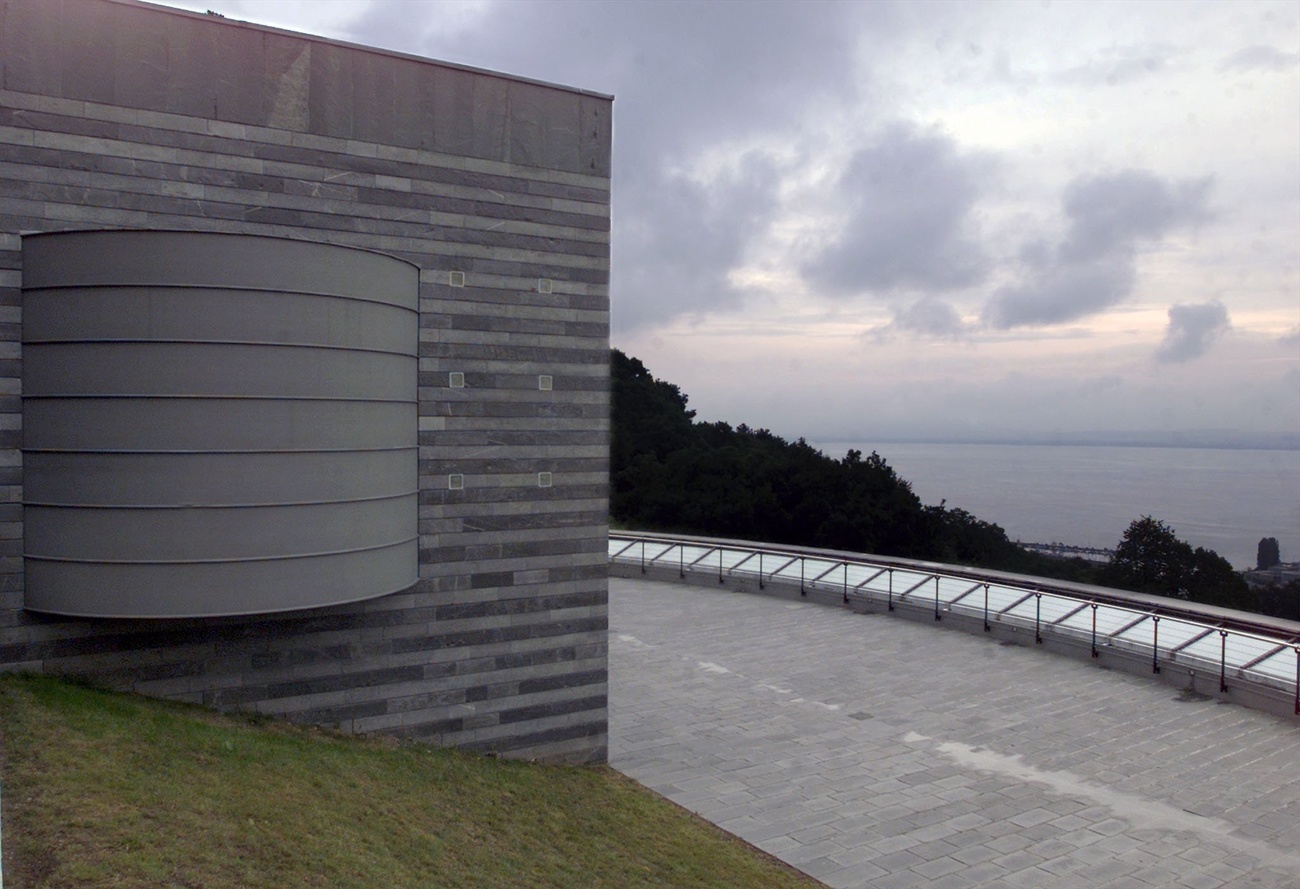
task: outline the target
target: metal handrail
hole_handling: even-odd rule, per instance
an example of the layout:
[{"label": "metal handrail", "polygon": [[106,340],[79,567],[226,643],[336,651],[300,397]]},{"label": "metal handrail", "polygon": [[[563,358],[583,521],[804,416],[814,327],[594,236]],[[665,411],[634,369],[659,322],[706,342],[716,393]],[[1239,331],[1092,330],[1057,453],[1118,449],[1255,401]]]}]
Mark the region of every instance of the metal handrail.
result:
[{"label": "metal handrail", "polygon": [[[645,547],[663,548],[654,559],[673,552],[685,575],[704,571],[712,578],[756,579],[760,587],[784,581],[804,595],[815,590],[842,592],[842,602],[887,602],[890,611],[911,593],[925,589],[925,596],[912,596],[910,602],[932,604],[936,621],[945,612],[983,619],[986,633],[996,623],[1034,628],[1035,642],[1042,644],[1044,631],[1089,644],[1096,658],[1099,635],[1103,646],[1151,655],[1152,672],[1161,673],[1161,665],[1177,662],[1218,667],[1221,691],[1228,691],[1228,678],[1276,688],[1295,688],[1295,712],[1300,716],[1300,624],[1220,608],[1097,587],[933,563],[799,547],[785,547],[730,540],[641,532],[610,532],[609,561],[646,568]],[[964,601],[979,588],[986,591],[979,606]],[[781,560],[777,570],[763,569],[765,555]],[[799,574],[778,575],[799,561]],[[1294,676],[1284,657],[1294,651]],[[887,573],[887,587],[877,582]]]}]

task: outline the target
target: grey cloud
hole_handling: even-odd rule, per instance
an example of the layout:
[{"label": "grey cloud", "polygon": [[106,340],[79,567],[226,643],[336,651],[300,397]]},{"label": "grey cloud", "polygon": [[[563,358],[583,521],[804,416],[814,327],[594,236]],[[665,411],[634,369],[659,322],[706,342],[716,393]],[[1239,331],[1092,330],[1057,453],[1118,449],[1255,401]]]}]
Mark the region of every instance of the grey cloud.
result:
[{"label": "grey cloud", "polygon": [[985,78],[989,84],[1010,86],[1016,88],[1017,92],[1023,95],[1029,88],[1037,85],[1040,79],[1039,74],[1019,68],[1013,67],[1011,56],[1006,50],[999,50],[994,56],[990,63]]},{"label": "grey cloud", "polygon": [[1159,73],[1168,69],[1175,54],[1174,48],[1167,45],[1154,45],[1142,47],[1127,47],[1116,50],[1114,59],[1099,59],[1061,72],[1054,77],[1059,83],[1069,86],[1113,86],[1133,82]]},{"label": "grey cloud", "polygon": [[1100,311],[1125,299],[1133,290],[1136,275],[1133,260],[1127,256],[1089,263],[1066,262],[1048,265],[1034,274],[1032,284],[998,289],[982,315],[986,323],[1000,329],[1024,325],[1041,325],[1068,322]]},{"label": "grey cloud", "polygon": [[859,11],[850,4],[815,2],[798,4],[715,2],[608,3],[585,0],[486,3],[477,26],[460,34],[435,27],[413,33],[408,3],[377,3],[355,27],[356,39],[391,42],[393,34],[409,34],[411,50],[442,59],[493,68],[510,58],[509,73],[615,93],[618,127],[632,136],[621,149],[643,157],[674,153],[749,130],[756,119],[776,128],[795,119],[813,96],[851,79],[843,76],[853,65],[855,23],[864,19],[886,28],[893,12],[890,3]]},{"label": "grey cloud", "polygon": [[637,295],[636,299],[614,299],[612,313],[616,328],[622,330],[648,326],[686,314],[737,308],[745,295],[728,281],[728,271],[740,262],[750,239],[765,227],[776,206],[776,189],[780,181],[773,161],[765,155],[750,153],[743,158],[732,174],[703,183],[680,176],[664,176],[644,195],[636,217],[625,221],[620,231],[626,252],[636,259],[625,272],[621,291]]},{"label": "grey cloud", "polygon": [[1300,349],[1300,326],[1298,326],[1278,339],[1278,343],[1285,348]]},{"label": "grey cloud", "polygon": [[988,260],[970,234],[971,214],[992,164],[984,157],[959,154],[954,141],[944,136],[920,134],[901,124],[886,131],[875,144],[857,151],[842,175],[838,186],[851,214],[838,240],[803,265],[804,275],[831,295],[847,295],[910,288],[926,291],[946,291],[979,283],[987,274]]},{"label": "grey cloud", "polygon": [[614,93],[615,143],[613,181],[612,289],[615,333],[668,320],[686,312],[737,307],[741,297],[725,280],[752,236],[765,231],[775,212],[776,167],[766,165],[767,181],[755,180],[752,166],[703,184],[682,177],[679,171],[716,146],[775,140],[796,146],[814,109],[845,100],[857,87],[853,72],[863,26],[878,39],[890,32],[898,9],[894,4],[685,2],[617,3],[570,0],[563,2],[503,2],[486,5],[474,29],[449,33],[434,27],[414,34],[406,3],[377,4],[353,31],[357,42],[390,44],[394,33],[412,35],[403,50],[489,69],[510,58],[510,73]]},{"label": "grey cloud", "polygon": [[1226,307],[1220,301],[1214,300],[1203,304],[1176,304],[1168,310],[1169,322],[1165,336],[1156,353],[1157,360],[1166,363],[1176,363],[1189,361],[1204,354],[1215,340],[1231,327]]},{"label": "grey cloud", "polygon": [[1088,378],[1079,381],[1079,390],[1087,393],[1102,393],[1124,388],[1126,383],[1125,378],[1117,374],[1106,374]]},{"label": "grey cloud", "polygon": [[1127,171],[1119,173],[1074,180],[1065,191],[1062,204],[1069,223],[1064,240],[1054,248],[1040,240],[1028,242],[1021,252],[1023,271],[1021,282],[998,289],[985,307],[984,322],[1001,329],[1017,326],[1062,323],[1096,313],[1129,298],[1136,284],[1136,248],[1142,241],[1156,242],[1171,230],[1198,222],[1207,216],[1205,206],[1211,182],[1208,178],[1170,184],[1145,171]]},{"label": "grey cloud", "polygon": [[1207,178],[1170,184],[1148,172],[1131,170],[1115,174],[1076,180],[1067,187],[1063,201],[1065,212],[1071,221],[1066,240],[1061,249],[1062,258],[1073,261],[1087,261],[1130,249],[1138,239],[1157,239],[1170,229],[1202,219],[1211,180]]},{"label": "grey cloud", "polygon": [[924,297],[896,311],[892,327],[905,331],[934,337],[951,338],[959,336],[966,330],[959,313],[947,302],[929,297]]},{"label": "grey cloud", "polygon": [[1239,50],[1226,58],[1220,65],[1220,71],[1248,71],[1255,70],[1293,72],[1300,64],[1300,53],[1282,51],[1274,47],[1265,45],[1253,45]]}]

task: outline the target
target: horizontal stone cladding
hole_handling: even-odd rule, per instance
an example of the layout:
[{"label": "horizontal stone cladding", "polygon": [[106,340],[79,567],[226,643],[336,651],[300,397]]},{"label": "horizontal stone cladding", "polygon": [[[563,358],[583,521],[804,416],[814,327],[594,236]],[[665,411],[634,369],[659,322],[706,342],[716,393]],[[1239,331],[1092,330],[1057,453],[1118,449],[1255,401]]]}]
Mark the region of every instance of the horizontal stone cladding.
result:
[{"label": "horizontal stone cladding", "polygon": [[[606,757],[606,707],[610,99],[605,97],[207,17],[115,0],[12,0],[0,8],[0,667],[86,675],[114,687],[198,703],[529,758],[598,762]],[[419,583],[411,589],[368,602],[309,611],[207,620],[77,620],[38,614],[23,609],[21,233],[94,228],[179,229],[299,238],[387,252],[420,267],[419,400]],[[171,76],[144,70],[152,58]]]}]

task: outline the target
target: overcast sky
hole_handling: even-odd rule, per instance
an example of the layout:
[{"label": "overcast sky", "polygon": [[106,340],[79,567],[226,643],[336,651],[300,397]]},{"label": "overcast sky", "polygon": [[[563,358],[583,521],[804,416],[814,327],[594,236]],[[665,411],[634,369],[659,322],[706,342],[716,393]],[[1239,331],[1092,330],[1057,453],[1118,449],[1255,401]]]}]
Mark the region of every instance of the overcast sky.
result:
[{"label": "overcast sky", "polygon": [[1152,434],[1177,441],[1198,430],[1224,430],[1256,439],[1300,434],[1300,9],[1296,2],[852,2],[582,2],[578,0],[200,0],[172,5],[614,94],[613,343],[686,391],[701,418],[742,422],[813,441],[1057,437],[1103,432]]}]

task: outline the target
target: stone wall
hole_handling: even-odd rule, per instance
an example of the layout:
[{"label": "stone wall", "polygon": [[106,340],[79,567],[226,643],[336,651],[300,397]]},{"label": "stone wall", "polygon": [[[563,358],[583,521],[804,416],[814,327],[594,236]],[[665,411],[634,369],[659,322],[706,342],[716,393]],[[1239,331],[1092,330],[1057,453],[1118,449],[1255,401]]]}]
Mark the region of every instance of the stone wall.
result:
[{"label": "stone wall", "polygon": [[[0,636],[0,666],[78,674],[142,693],[519,756],[588,761],[605,757],[610,98],[125,0],[8,0],[0,6]],[[104,228],[200,230],[299,238],[388,252],[420,267],[419,418],[419,583],[409,590],[360,604],[255,617],[199,620],[72,620],[23,609],[21,232]]]}]

